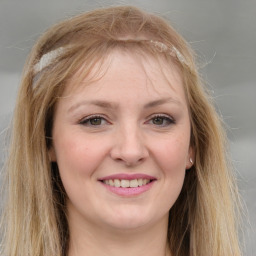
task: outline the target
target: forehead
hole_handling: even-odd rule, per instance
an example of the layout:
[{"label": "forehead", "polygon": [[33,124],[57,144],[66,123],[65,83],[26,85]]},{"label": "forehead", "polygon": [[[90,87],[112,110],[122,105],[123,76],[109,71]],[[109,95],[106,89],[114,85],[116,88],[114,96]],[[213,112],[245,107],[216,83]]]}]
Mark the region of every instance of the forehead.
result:
[{"label": "forehead", "polygon": [[93,94],[99,97],[109,97],[115,94],[115,92],[120,94],[119,97],[125,97],[126,93],[133,91],[136,95],[141,94],[149,97],[166,96],[169,94],[174,97],[178,97],[184,101],[185,97],[183,86],[183,82],[180,70],[174,63],[164,57],[154,56],[148,54],[128,51],[114,50],[109,54],[102,61],[98,61],[88,73],[86,62],[73,77],[67,85],[64,95],[78,95],[82,93],[85,98],[87,94],[89,98]]}]

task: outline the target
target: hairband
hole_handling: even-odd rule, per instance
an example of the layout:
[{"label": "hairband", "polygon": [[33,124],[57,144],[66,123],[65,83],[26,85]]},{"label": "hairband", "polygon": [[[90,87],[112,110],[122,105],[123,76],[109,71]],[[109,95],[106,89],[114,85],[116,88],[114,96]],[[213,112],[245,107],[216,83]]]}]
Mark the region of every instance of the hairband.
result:
[{"label": "hairband", "polygon": [[168,50],[169,50],[169,54],[174,57],[175,57],[182,63],[186,65],[188,65],[184,57],[176,47],[172,46],[169,49],[168,47],[167,45],[161,42],[157,41],[150,40],[150,43],[154,44],[155,47],[161,52],[168,52]]},{"label": "hairband", "polygon": [[[34,70],[34,72],[35,74],[40,72],[46,67],[53,63],[61,54],[63,54],[66,48],[67,47],[59,47],[43,55],[36,65],[35,63]],[[149,42],[153,44],[160,52],[169,52],[170,55],[177,58],[182,64],[188,65],[184,57],[176,47],[172,46],[170,48],[165,44],[161,42],[157,41],[150,40]]]},{"label": "hairband", "polygon": [[46,67],[53,63],[53,61],[57,58],[64,52],[65,48],[66,47],[60,47],[47,53],[43,55],[37,64],[35,64],[34,69],[34,73],[37,73],[41,71]]}]

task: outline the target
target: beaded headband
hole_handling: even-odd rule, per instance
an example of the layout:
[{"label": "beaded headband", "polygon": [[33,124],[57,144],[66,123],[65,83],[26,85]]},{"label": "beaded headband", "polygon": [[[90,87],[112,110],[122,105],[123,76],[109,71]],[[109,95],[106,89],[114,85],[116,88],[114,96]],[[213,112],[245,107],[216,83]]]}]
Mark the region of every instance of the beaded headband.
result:
[{"label": "beaded headband", "polygon": [[[36,65],[35,63],[34,70],[34,72],[35,74],[40,72],[45,68],[53,63],[59,56],[65,52],[66,47],[60,47],[58,48],[53,50],[43,55]],[[158,50],[161,52],[166,52],[172,56],[178,59],[180,63],[187,65],[188,65],[186,60],[184,57],[177,48],[173,46],[169,47],[165,44],[161,42],[157,41],[150,40],[149,42],[153,44],[156,48]]]},{"label": "beaded headband", "polygon": [[161,42],[157,41],[150,40],[150,44],[151,43],[161,52],[167,52],[168,54],[168,50],[171,56],[176,57],[179,61],[179,62],[183,64],[188,65],[184,57],[176,47],[172,46],[170,48],[165,44]]},{"label": "beaded headband", "polygon": [[34,69],[34,73],[37,73],[41,71],[46,67],[50,65],[57,58],[64,52],[65,48],[64,47],[60,47],[47,53],[43,55],[37,64],[35,64]]}]

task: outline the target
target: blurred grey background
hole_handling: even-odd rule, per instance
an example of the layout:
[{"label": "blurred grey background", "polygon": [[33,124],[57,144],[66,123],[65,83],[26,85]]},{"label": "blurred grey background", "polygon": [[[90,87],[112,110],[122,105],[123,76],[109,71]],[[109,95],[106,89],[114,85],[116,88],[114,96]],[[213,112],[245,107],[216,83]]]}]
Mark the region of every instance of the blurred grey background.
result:
[{"label": "blurred grey background", "polygon": [[256,28],[256,0],[169,0],[132,0],[128,1],[50,0],[39,1],[33,0],[0,0],[0,167],[2,167],[6,154],[5,136],[15,103],[16,94],[26,56],[40,34],[47,28],[56,22],[96,7],[105,7],[111,5],[134,5],[168,18],[173,26],[183,35],[197,53],[202,75],[213,94],[217,108],[226,123],[230,144],[232,159],[236,169],[240,191],[248,211],[244,229],[245,241],[245,256],[255,256],[256,248],[256,148]]}]

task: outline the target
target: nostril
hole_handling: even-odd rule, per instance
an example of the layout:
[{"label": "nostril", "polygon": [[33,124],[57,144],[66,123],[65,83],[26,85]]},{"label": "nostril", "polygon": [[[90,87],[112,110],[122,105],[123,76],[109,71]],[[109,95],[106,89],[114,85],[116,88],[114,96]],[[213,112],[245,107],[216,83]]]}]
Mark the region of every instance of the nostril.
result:
[{"label": "nostril", "polygon": [[116,141],[113,146],[110,152],[110,155],[112,159],[118,162],[122,162],[127,166],[133,166],[142,163],[146,159],[149,154],[147,149],[142,140],[138,138],[139,137],[135,135],[131,135],[131,131],[129,134],[127,134]]}]

